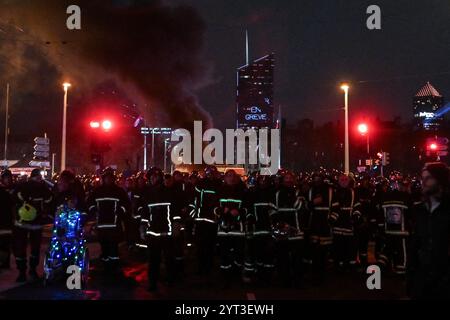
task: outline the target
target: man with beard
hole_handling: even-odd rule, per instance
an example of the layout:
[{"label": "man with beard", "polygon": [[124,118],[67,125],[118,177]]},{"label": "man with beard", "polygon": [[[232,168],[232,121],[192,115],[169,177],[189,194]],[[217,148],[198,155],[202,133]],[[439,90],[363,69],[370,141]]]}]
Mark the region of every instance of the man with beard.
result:
[{"label": "man with beard", "polygon": [[450,173],[448,167],[443,163],[432,163],[425,166],[422,172],[423,198],[423,202],[415,205],[412,211],[415,222],[410,241],[410,246],[407,273],[407,286],[409,295],[414,299],[450,299],[450,205],[449,201]]}]

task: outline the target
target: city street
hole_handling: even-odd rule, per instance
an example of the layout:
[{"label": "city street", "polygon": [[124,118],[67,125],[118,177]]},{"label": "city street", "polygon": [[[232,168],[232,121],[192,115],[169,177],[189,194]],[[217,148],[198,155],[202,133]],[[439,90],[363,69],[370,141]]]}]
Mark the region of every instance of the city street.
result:
[{"label": "city street", "polygon": [[[304,287],[300,289],[284,288],[275,282],[273,286],[266,286],[255,284],[244,284],[237,280],[224,289],[218,272],[214,273],[208,281],[195,274],[193,256],[194,251],[188,252],[188,263],[187,274],[183,282],[169,287],[163,284],[160,285],[160,290],[156,293],[148,293],[147,288],[147,281],[146,264],[143,260],[143,253],[128,254],[126,247],[121,246],[125,277],[121,279],[116,278],[110,279],[102,276],[99,255],[99,247],[97,243],[90,243],[88,246],[92,257],[89,281],[87,290],[67,290],[64,280],[46,287],[39,281],[33,283],[19,284],[14,283],[17,274],[12,260],[11,269],[0,274],[0,299],[31,299],[56,300],[60,299],[81,300],[105,300],[124,299],[150,300],[157,299],[184,300],[286,300],[331,299],[335,300],[350,299],[374,299],[393,300],[404,299],[404,282],[396,276],[382,276],[382,289],[369,291],[366,287],[367,276],[363,274],[336,274],[331,270],[323,284],[319,286],[312,286],[307,276]],[[42,242],[48,243],[48,238]],[[42,262],[39,270],[42,272]],[[44,245],[41,253],[45,252]],[[216,270],[220,269],[216,263]]]}]

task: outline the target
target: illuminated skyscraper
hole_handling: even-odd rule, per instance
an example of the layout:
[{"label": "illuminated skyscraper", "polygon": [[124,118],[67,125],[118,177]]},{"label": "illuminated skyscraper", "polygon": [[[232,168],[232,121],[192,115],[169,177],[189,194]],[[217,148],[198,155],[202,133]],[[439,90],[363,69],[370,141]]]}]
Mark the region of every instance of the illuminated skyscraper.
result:
[{"label": "illuminated skyscraper", "polygon": [[443,106],[444,102],[444,98],[428,81],[416,94],[413,99],[413,109],[416,127],[417,129],[428,130],[437,130],[441,125],[443,121],[443,117],[439,113],[439,109]]},{"label": "illuminated skyscraper", "polygon": [[274,54],[272,53],[255,60],[240,67],[237,71],[237,86],[236,109],[236,124],[237,128],[261,128],[265,127],[274,128],[274,107],[273,103],[274,91],[273,87],[274,75]]}]

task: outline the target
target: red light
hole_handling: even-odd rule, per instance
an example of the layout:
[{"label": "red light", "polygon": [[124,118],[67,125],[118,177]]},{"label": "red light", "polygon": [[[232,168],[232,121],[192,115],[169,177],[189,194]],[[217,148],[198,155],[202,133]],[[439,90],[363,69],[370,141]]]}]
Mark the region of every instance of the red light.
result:
[{"label": "red light", "polygon": [[102,123],[102,128],[105,130],[110,130],[112,127],[112,122],[108,120],[104,120]]},{"label": "red light", "polygon": [[437,150],[438,147],[436,143],[432,143],[431,145],[430,143],[430,149],[433,150]]},{"label": "red light", "polygon": [[90,123],[90,127],[93,128],[98,128],[100,127],[100,123],[96,121],[91,121]]},{"label": "red light", "polygon": [[366,134],[368,131],[368,125],[364,123],[362,123],[358,125],[358,131],[362,134]]},{"label": "red light", "polygon": [[378,152],[377,155],[380,159],[381,158],[383,157],[383,154],[380,152]]}]

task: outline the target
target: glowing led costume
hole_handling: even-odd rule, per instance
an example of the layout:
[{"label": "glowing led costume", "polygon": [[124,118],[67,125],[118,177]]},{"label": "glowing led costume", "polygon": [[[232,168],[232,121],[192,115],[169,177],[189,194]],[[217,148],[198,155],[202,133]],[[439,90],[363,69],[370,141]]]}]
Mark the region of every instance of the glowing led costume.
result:
[{"label": "glowing led costume", "polygon": [[83,227],[81,218],[82,214],[74,209],[70,208],[67,205],[63,205],[58,208],[55,218],[51,241],[44,262],[44,279],[47,283],[52,280],[60,273],[65,274],[68,266],[75,265],[80,268],[81,283],[82,287],[86,287],[89,269],[89,253],[86,247],[86,241],[83,234]]}]

